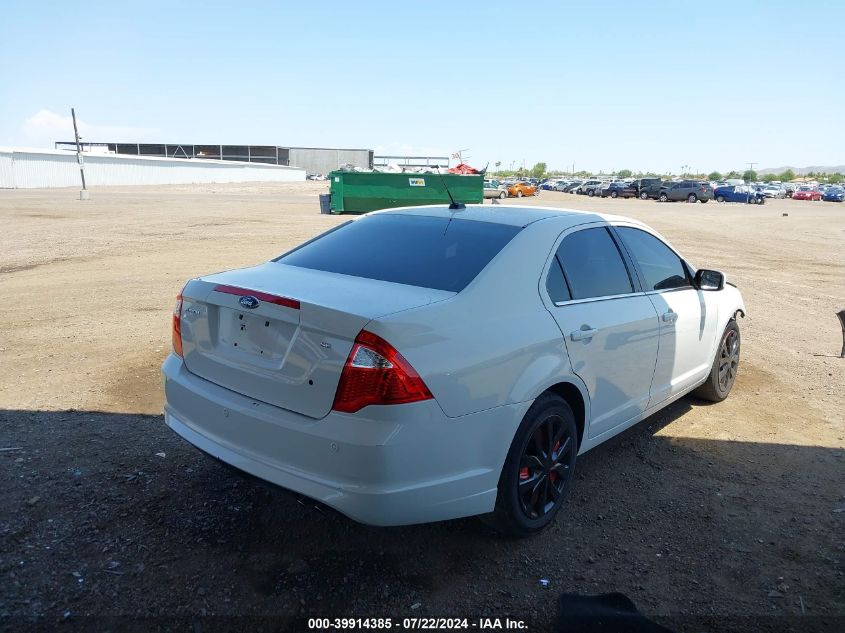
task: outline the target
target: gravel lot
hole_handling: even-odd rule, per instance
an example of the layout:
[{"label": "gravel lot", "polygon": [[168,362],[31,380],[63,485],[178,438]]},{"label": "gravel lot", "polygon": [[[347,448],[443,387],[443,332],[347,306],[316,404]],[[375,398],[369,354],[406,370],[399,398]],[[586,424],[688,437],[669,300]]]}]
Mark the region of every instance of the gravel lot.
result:
[{"label": "gravel lot", "polygon": [[0,457],[0,625],[12,628],[109,628],[95,616],[141,616],[144,631],[201,616],[253,617],[257,620],[210,620],[207,628],[282,630],[300,616],[519,616],[541,631],[553,621],[557,594],[622,591],[649,615],[680,630],[845,630],[845,360],[838,358],[842,342],[834,312],[845,308],[845,204],[778,200],[759,206],[601,200],[553,192],[511,203],[603,210],[642,219],[663,233],[698,266],[722,269],[744,294],[749,314],[740,324],[744,350],[738,380],[728,401],[714,406],[688,397],[582,457],[568,508],[549,531],[531,540],[515,541],[492,536],[473,519],[387,530],[363,526],[335,513],[300,504],[292,495],[240,477],[200,454],[162,425],[159,367],[170,348],[170,314],[176,294],[188,277],[263,261],[343,220],[318,214],[317,196],[326,183],[94,188],[90,202],[78,202],[76,190],[0,191]]}]

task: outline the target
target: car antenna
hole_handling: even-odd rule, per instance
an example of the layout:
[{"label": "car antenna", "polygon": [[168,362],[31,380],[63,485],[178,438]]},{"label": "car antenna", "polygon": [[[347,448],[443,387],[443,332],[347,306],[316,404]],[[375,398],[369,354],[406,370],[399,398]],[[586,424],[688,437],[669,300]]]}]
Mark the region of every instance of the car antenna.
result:
[{"label": "car antenna", "polygon": [[439,165],[435,168],[437,169],[437,173],[444,188],[450,200],[449,210],[459,210],[466,209],[466,205],[460,202],[456,202],[446,184],[445,180],[444,180],[440,171],[440,167]]}]

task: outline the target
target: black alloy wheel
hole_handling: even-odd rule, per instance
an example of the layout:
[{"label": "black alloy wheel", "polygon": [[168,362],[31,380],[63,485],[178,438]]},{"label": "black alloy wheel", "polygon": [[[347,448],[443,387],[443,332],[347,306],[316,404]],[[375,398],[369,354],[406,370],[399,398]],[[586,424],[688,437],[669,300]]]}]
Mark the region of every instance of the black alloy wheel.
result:
[{"label": "black alloy wheel", "polygon": [[568,426],[560,416],[552,413],[538,424],[523,450],[519,463],[518,484],[518,494],[521,508],[526,517],[532,520],[538,520],[553,510],[560,500],[571,476],[570,462],[578,439],[570,435]]},{"label": "black alloy wheel", "polygon": [[572,408],[559,396],[547,392],[538,397],[526,413],[513,439],[500,476],[497,497],[493,512],[482,517],[483,521],[501,533],[513,536],[525,537],[538,533],[551,523],[564,505],[567,492],[573,481],[578,449],[578,432]]}]

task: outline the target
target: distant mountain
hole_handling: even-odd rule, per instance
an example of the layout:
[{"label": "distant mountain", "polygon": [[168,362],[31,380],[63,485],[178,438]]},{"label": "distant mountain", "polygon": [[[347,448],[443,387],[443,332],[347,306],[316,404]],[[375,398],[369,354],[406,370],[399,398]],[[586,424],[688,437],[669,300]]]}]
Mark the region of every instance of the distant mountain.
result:
[{"label": "distant mountain", "polygon": [[788,169],[790,169],[798,176],[804,175],[810,172],[819,173],[845,173],[845,165],[839,165],[835,166],[815,166],[799,167],[787,166],[775,168],[769,168],[757,170],[759,175],[774,174],[779,174]]}]

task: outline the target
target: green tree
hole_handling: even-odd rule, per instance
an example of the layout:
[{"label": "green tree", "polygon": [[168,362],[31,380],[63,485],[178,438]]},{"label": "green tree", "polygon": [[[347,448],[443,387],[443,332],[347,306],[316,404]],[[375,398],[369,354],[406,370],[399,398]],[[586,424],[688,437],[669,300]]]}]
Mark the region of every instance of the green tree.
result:
[{"label": "green tree", "polygon": [[632,171],[628,169],[617,170],[617,176],[621,178],[628,178],[632,176]]},{"label": "green tree", "polygon": [[845,178],[842,173],[833,173],[828,178],[828,182],[832,184],[837,184],[842,183]]},{"label": "green tree", "polygon": [[784,182],[789,182],[795,179],[796,176],[793,170],[788,169],[778,175],[778,179]]},{"label": "green tree", "polygon": [[753,182],[757,180],[758,176],[756,170],[749,169],[742,173],[742,178],[747,182]]},{"label": "green tree", "polygon": [[767,174],[762,177],[762,181],[769,183],[777,179],[777,176],[774,174]]},{"label": "green tree", "polygon": [[739,172],[737,171],[730,171],[726,176],[727,179],[737,179],[741,176]]},{"label": "green tree", "polygon": [[719,171],[714,171],[707,175],[708,180],[713,181],[718,181],[722,180],[722,175]]},{"label": "green tree", "polygon": [[548,165],[544,162],[538,162],[532,167],[531,171],[531,175],[536,178],[542,178],[545,174]]}]

